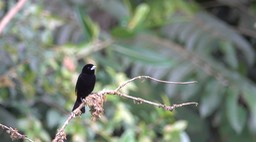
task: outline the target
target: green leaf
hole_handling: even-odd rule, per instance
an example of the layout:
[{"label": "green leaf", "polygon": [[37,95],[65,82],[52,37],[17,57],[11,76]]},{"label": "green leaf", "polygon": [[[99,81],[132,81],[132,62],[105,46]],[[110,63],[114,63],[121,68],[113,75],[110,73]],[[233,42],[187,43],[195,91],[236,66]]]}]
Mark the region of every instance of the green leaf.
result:
[{"label": "green leaf", "polygon": [[199,107],[200,115],[201,113],[202,117],[206,117],[210,115],[218,108],[221,101],[223,95],[222,95],[220,91],[221,89],[219,83],[213,80],[211,80],[206,86],[205,94],[201,97],[201,99]]},{"label": "green leaf", "polygon": [[150,11],[147,18],[147,22],[145,23],[146,27],[158,27],[166,24],[170,22],[171,18],[173,20],[171,17],[175,14],[176,6],[173,2],[174,1],[166,0],[161,1],[163,2],[155,1],[149,1],[148,3],[150,7]]},{"label": "green leaf", "polygon": [[[179,65],[174,67],[173,68],[172,72],[168,75],[167,80],[174,81],[181,81],[183,80],[192,72],[193,68],[192,66],[186,63],[179,63]],[[182,89],[182,86],[172,85],[167,85],[166,88],[166,92],[167,92],[169,97],[175,97],[177,95],[178,89]]]},{"label": "green leaf", "polygon": [[243,91],[243,96],[246,101],[248,104],[250,112],[249,123],[248,121],[249,128],[254,134],[256,131],[256,102],[255,104],[256,100],[256,90],[255,86],[254,86],[251,84],[244,84]]},{"label": "green leaf", "polygon": [[30,117],[22,119],[19,119],[18,124],[20,129],[19,130],[23,131],[27,131],[26,135],[30,138],[33,139],[38,138],[36,139],[41,139],[43,141],[50,141],[50,139],[51,139],[49,135],[43,127],[42,123],[38,119]]},{"label": "green leaf", "polygon": [[189,101],[189,99],[190,99],[194,96],[201,90],[200,85],[196,84],[194,85],[189,85],[183,86],[181,93],[182,94],[180,94],[183,101]]},{"label": "green leaf", "polygon": [[135,131],[131,129],[129,129],[125,131],[123,135],[122,133],[122,136],[119,141],[126,142],[135,142],[136,141],[135,138]]},{"label": "green leaf", "polygon": [[246,119],[246,113],[244,109],[245,108],[240,107],[238,103],[239,95],[239,90],[233,87],[234,88],[229,88],[227,92],[227,102],[226,104],[227,118],[231,126],[236,132],[240,134],[242,131],[245,125]]},{"label": "green leaf", "polygon": [[222,50],[225,54],[225,58],[228,64],[234,69],[236,69],[238,66],[238,60],[237,60],[238,58],[236,56],[235,47],[232,45],[233,44],[227,41],[223,41],[219,43],[221,44],[219,45],[223,48],[221,48]]},{"label": "green leaf", "polygon": [[179,0],[175,1],[174,0],[176,7],[177,5],[177,9],[181,9],[180,10],[188,15],[192,15],[194,10],[196,9],[196,5],[192,3],[191,4],[187,4],[187,2]]},{"label": "green leaf", "polygon": [[188,122],[183,120],[179,120],[181,121],[178,121],[173,124],[172,125],[172,130],[175,131],[182,131],[186,129],[188,124]]},{"label": "green leaf", "polygon": [[111,31],[111,33],[112,35],[118,38],[129,38],[135,35],[135,32],[131,31],[126,28],[122,27],[117,27],[115,28]]},{"label": "green leaf", "polygon": [[131,126],[134,125],[135,121],[134,116],[133,118],[131,112],[127,109],[125,105],[121,103],[119,103],[118,105],[117,103],[116,109],[117,107],[115,117],[113,119],[114,122],[125,122],[123,123],[127,126]]},{"label": "green leaf", "polygon": [[128,29],[132,31],[133,30],[142,24],[146,18],[146,17],[150,10],[150,7],[146,4],[140,4],[136,9],[135,13],[131,20],[129,21],[128,25]]},{"label": "green leaf", "polygon": [[82,12],[82,7],[81,9],[80,7],[75,10],[78,12],[76,12],[80,21],[80,22],[82,25],[82,26],[86,40],[86,42],[91,42],[99,37],[99,32],[100,32],[99,28],[97,24],[93,22],[89,16],[84,14],[83,10]]},{"label": "green leaf", "polygon": [[134,48],[132,47],[128,48],[123,46],[115,45],[115,48],[112,49],[128,57],[130,57],[131,60],[140,61],[144,63],[146,63],[154,65],[168,65],[173,64],[173,61],[168,58],[163,56],[159,56],[159,54],[158,53],[151,50],[149,50],[145,48]]}]

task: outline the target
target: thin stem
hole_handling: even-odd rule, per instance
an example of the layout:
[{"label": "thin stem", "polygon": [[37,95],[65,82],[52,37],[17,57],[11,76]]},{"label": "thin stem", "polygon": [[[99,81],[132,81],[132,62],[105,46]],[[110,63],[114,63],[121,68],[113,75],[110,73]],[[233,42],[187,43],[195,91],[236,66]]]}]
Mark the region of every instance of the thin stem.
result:
[{"label": "thin stem", "polygon": [[10,10],[0,22],[0,34],[1,34],[3,30],[9,22],[15,15],[24,5],[27,0],[19,0],[15,6]]},{"label": "thin stem", "polygon": [[116,87],[115,91],[118,91],[131,82],[132,82],[139,79],[148,79],[153,80],[157,82],[169,84],[182,85],[193,84],[198,82],[196,81],[181,82],[177,82],[167,81],[161,80],[148,76],[138,76],[133,78],[129,80],[128,80],[122,84],[117,88]]},{"label": "thin stem", "polygon": [[189,105],[196,105],[197,107],[198,103],[196,102],[189,102],[178,104],[174,104],[170,106],[167,106],[163,104],[150,101],[137,97],[135,97],[128,95],[118,92],[116,92],[116,94],[122,97],[123,97],[134,100],[135,102],[139,104],[144,103],[158,107],[162,108],[166,110],[172,111],[177,108],[180,107],[181,107]]}]

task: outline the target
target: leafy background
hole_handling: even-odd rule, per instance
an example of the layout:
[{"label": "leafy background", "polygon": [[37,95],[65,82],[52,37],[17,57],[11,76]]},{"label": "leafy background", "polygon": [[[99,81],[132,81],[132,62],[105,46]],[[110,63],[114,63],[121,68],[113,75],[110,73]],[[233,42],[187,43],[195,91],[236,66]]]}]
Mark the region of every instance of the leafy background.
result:
[{"label": "leafy background", "polygon": [[[255,23],[256,2],[252,0],[163,0],[159,1],[151,0],[96,0],[65,0],[27,1],[22,9],[8,25],[0,37],[0,123],[14,127],[35,141],[49,141],[53,139],[58,128],[62,125],[70,111],[75,100],[74,86],[78,75],[83,65],[90,62],[97,65],[97,83],[94,91],[114,88],[127,79],[140,75],[148,75],[160,79],[174,81],[182,81],[197,80],[198,84],[181,86],[161,84],[149,81],[138,81],[123,90],[131,95],[167,104],[195,101],[199,103],[199,107],[185,107],[169,112],[145,104],[137,105],[131,101],[113,96],[108,96],[104,107],[105,112],[101,119],[94,122],[90,120],[90,114],[88,113],[72,121],[66,129],[68,141],[125,141],[130,142],[135,141],[214,142],[223,141],[227,142],[256,141],[256,89],[255,84],[256,78],[255,49],[256,39]],[[0,4],[0,16],[3,17],[15,4],[17,0],[2,0]],[[11,141],[8,135],[0,129],[1,141]]]}]

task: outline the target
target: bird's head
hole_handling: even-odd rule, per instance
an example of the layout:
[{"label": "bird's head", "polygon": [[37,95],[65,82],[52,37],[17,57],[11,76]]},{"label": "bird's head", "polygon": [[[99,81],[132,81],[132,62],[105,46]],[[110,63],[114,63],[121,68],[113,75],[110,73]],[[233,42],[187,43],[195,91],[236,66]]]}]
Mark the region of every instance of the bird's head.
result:
[{"label": "bird's head", "polygon": [[87,64],[83,67],[82,72],[83,73],[90,74],[94,74],[95,72],[96,66],[95,66],[92,64]]}]

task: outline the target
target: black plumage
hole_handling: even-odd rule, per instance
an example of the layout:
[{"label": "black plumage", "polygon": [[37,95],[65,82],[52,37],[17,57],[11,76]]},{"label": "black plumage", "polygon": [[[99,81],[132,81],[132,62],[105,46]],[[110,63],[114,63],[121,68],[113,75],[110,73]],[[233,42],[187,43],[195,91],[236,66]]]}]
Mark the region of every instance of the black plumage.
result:
[{"label": "black plumage", "polygon": [[[82,103],[82,99],[83,99],[89,95],[93,90],[95,85],[96,78],[95,73],[96,66],[95,66],[91,64],[88,64],[84,66],[81,73],[78,78],[76,85],[75,90],[77,97],[77,98],[72,110],[73,111]],[[85,113],[85,107],[83,107],[82,109],[81,107],[81,112],[84,113]]]}]

